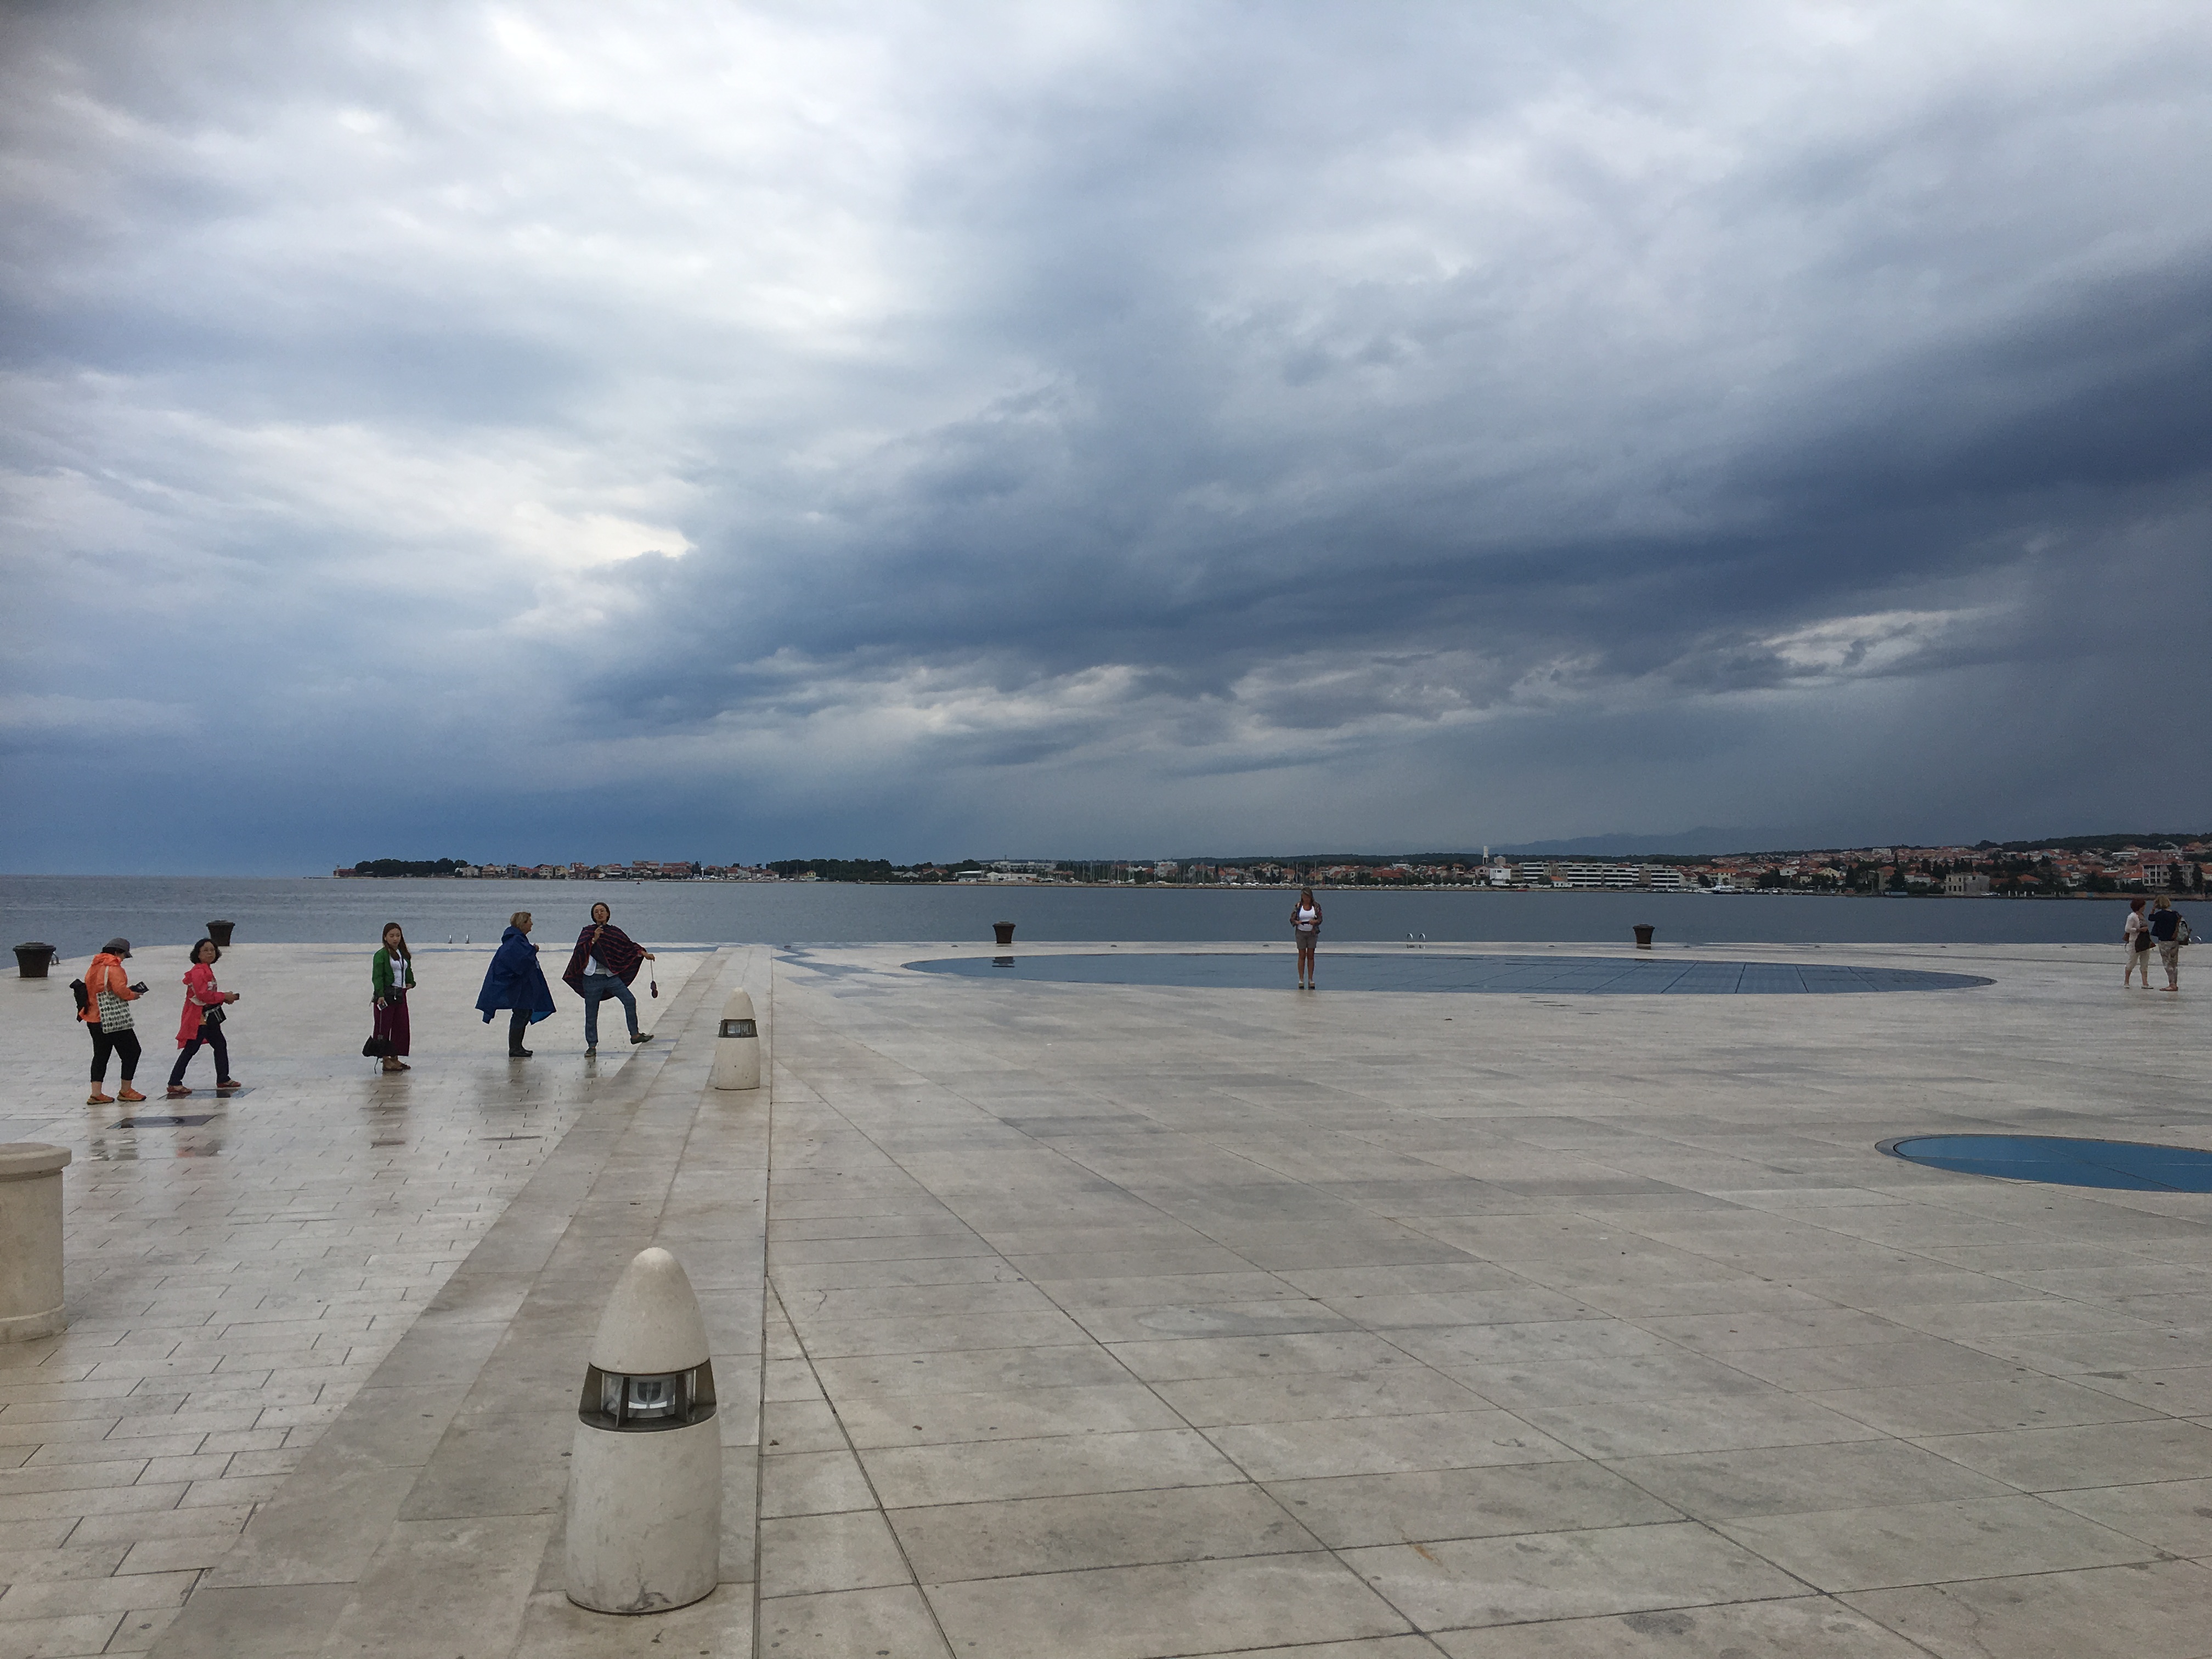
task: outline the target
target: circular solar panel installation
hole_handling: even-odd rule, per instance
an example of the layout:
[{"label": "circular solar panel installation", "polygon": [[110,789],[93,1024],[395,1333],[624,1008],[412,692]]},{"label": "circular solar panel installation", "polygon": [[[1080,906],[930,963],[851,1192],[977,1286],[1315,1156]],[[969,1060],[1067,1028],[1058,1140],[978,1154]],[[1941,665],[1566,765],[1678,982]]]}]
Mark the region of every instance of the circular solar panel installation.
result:
[{"label": "circular solar panel installation", "polygon": [[[1830,963],[1752,963],[1670,956],[1655,958],[1330,951],[1324,948],[1317,962],[1318,975],[1337,990],[1559,994],[1791,994],[1954,990],[1990,985],[1988,978],[1966,974]],[[1292,957],[1282,953],[1109,951],[1079,954],[981,956],[909,962],[904,967],[921,972],[1009,981],[1222,989],[1291,989]]]},{"label": "circular solar panel installation", "polygon": [[1880,1151],[1929,1168],[2021,1181],[2136,1191],[2212,1193],[2212,1152],[2146,1143],[2013,1134],[1948,1134],[1903,1138],[1881,1143]]}]

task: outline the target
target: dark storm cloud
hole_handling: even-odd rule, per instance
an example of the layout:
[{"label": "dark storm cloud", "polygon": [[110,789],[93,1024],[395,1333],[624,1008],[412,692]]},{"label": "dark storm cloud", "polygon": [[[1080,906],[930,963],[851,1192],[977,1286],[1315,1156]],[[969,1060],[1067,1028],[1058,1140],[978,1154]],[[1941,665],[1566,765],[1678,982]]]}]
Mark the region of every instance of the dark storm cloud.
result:
[{"label": "dark storm cloud", "polygon": [[[583,854],[639,816],[734,852],[946,850],[916,836],[980,834],[1067,852],[1266,840],[1284,813],[1340,843],[1489,842],[1727,820],[1906,836],[2057,829],[2107,812],[2131,655],[2201,631],[2212,431],[2212,51],[2180,6],[1989,17],[1905,7],[758,9],[396,6],[364,13],[198,5],[32,9],[6,22],[8,558],[30,627],[12,648],[5,732],[49,787],[79,787],[88,732],[198,800],[175,735],[337,813],[403,799],[435,822],[528,825],[557,798]],[[2160,669],[2185,705],[2208,673],[2179,650]],[[261,845],[308,846],[290,811]]]}]

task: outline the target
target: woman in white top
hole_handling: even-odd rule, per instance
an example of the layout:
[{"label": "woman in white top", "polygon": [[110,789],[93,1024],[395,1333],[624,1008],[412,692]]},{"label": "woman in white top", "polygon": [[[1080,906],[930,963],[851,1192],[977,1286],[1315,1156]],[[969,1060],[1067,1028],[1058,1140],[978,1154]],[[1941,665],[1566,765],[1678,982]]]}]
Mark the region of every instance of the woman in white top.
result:
[{"label": "woman in white top", "polygon": [[1310,889],[1302,889],[1291,917],[1297,945],[1299,988],[1314,988],[1315,953],[1322,918],[1322,911]]},{"label": "woman in white top", "polygon": [[2126,965],[2124,970],[2124,989],[2128,985],[2140,967],[2142,988],[2150,988],[2149,973],[2154,953],[2148,939],[2148,923],[2143,914],[2146,901],[2141,897],[2130,901],[2130,911],[2124,925],[2124,942],[2126,951]]}]

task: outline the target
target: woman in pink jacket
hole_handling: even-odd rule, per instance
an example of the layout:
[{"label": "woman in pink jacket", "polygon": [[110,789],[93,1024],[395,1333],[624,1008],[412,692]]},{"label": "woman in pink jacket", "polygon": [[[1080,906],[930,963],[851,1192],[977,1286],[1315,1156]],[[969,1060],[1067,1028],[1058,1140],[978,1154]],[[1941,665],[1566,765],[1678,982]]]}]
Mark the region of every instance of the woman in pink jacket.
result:
[{"label": "woman in pink jacket", "polygon": [[187,1065],[204,1043],[212,1048],[217,1075],[216,1091],[227,1095],[243,1086],[231,1076],[223,1027],[225,1006],[239,1001],[239,994],[221,992],[216,985],[212,966],[222,952],[210,939],[202,939],[192,949],[190,967],[182,979],[185,990],[183,1014],[177,1038],[179,1052],[168,1082],[167,1094],[169,1098],[185,1097],[192,1092],[183,1082]]}]

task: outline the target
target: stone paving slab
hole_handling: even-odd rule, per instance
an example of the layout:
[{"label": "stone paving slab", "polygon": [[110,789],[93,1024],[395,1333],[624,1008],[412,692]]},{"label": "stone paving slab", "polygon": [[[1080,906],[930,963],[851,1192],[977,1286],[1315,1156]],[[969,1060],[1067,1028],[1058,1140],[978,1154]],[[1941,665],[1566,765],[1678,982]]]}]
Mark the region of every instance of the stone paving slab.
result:
[{"label": "stone paving slab", "polygon": [[[2107,951],[1829,947],[1821,962],[1984,975],[1985,989],[1907,996],[1589,999],[1015,984],[902,972],[912,945],[726,953],[690,981],[679,1039],[645,1065],[547,1090],[527,1130],[489,1112],[482,1078],[456,1097],[494,1133],[551,1136],[510,1164],[514,1143],[451,1139],[468,1171],[410,1213],[357,1214],[347,1184],[240,1191],[223,1245],[114,1265],[168,1301],[157,1321],[0,1370],[0,1573],[38,1569],[0,1597],[0,1654],[131,1645],[166,1654],[753,1654],[1576,1659],[1668,1654],[2209,1656],[2212,1200],[2019,1186],[1906,1166],[1873,1150],[1889,1135],[1998,1127],[2212,1145],[2200,1081],[2212,1042],[2194,1000],[2121,992]],[[559,1592],[561,1476],[580,1352],[614,1273],[655,1238],[684,1255],[715,1333],[718,1376],[757,1378],[757,1416],[723,1383],[732,1476],[723,1589],[659,1620],[584,1614]],[[714,1006],[740,980],[771,1015],[772,1089],[734,1112],[702,1086]],[[301,1170],[375,1137],[349,1124],[300,1138]],[[205,1167],[180,1158],[125,1177],[132,1204]],[[235,1307],[252,1249],[289,1274]],[[345,1266],[336,1295],[293,1256]]]},{"label": "stone paving slab", "polygon": [[[50,1340],[0,1346],[0,1656],[144,1650],[163,1633],[198,1577],[220,1561],[258,1508],[288,1488],[333,1423],[356,1405],[368,1449],[324,1498],[332,1514],[375,1498],[381,1466],[415,1456],[422,1429],[459,1402],[433,1395],[431,1420],[407,1404],[379,1410],[372,1380],[421,1320],[446,1333],[425,1380],[489,1352],[506,1316],[495,1290],[452,1278],[596,1095],[664,1060],[658,1044],[584,1060],[577,1003],[532,1029],[537,1059],[514,1063],[471,1006],[489,948],[419,947],[412,1072],[386,1077],[357,1054],[368,1025],[367,948],[246,945],[225,952],[219,981],[244,995],[228,1025],[240,1096],[162,1099],[182,994],[183,948],[142,950],[130,964],[152,991],[137,1004],[145,1106],[84,1104],[88,1047],[66,985],[81,962],[42,981],[0,978],[0,1039],[9,1063],[0,1087],[0,1139],[55,1141],[76,1153],[64,1182],[70,1330]],[[659,946],[662,999],[641,1000],[646,1023],[670,1006],[704,951]],[[117,1127],[132,1112],[209,1117],[182,1128]],[[201,1054],[191,1080],[211,1083],[211,1058]]]},{"label": "stone paving slab", "polygon": [[1824,962],[1987,975],[1982,991],[1861,998],[1638,1000],[1166,989],[905,974],[912,946],[791,952],[778,967],[779,1060],[769,1206],[769,1344],[763,1650],[983,1656],[1607,1656],[2212,1653],[2212,1637],[2180,1614],[2212,1545],[2199,1509],[2212,1201],[2014,1186],[1912,1168],[1874,1150],[1899,1133],[2004,1127],[2212,1144],[2200,1083],[2211,1043],[2193,1000],[2123,994],[2112,951],[1831,948]]},{"label": "stone paving slab", "polygon": [[[611,1283],[636,1251],[655,1243],[678,1252],[700,1295],[717,1374],[726,1474],[724,1580],[727,1586],[672,1627],[712,1632],[718,1651],[744,1653],[750,1644],[766,1103],[707,1089],[714,1026],[726,991],[745,982],[764,1006],[769,994],[765,951],[735,950],[709,959],[668,1006],[663,1043],[592,1101],[285,1487],[264,1504],[155,1650],[167,1659],[222,1653],[436,1655],[582,1650],[632,1622],[582,1612],[560,1595],[561,1515],[583,1360]],[[308,1599],[290,1593],[308,1583],[334,1592]]]}]

